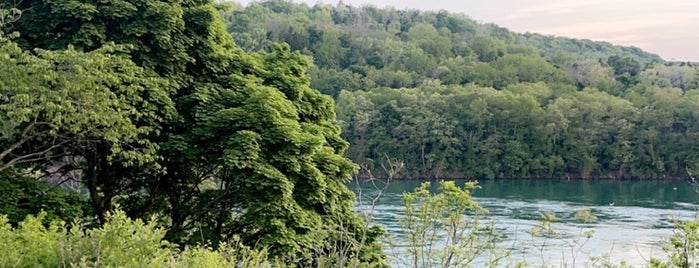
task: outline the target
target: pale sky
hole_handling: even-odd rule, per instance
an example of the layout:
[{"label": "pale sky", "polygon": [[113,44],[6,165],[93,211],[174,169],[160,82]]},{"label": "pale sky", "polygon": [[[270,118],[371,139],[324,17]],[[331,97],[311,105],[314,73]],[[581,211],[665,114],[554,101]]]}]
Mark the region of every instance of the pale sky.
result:
[{"label": "pale sky", "polygon": [[[690,61],[699,62],[699,0],[443,0],[437,1],[421,0],[343,0],[345,4],[357,6],[369,4],[379,7],[391,6],[399,9],[442,10],[465,14],[477,21],[486,23],[491,22],[519,33],[530,32],[543,34],[604,41],[619,45],[635,46],[652,53],[656,53],[667,60]],[[292,0],[312,5],[320,2],[335,5],[340,0]],[[237,0],[245,4],[251,0]]]}]

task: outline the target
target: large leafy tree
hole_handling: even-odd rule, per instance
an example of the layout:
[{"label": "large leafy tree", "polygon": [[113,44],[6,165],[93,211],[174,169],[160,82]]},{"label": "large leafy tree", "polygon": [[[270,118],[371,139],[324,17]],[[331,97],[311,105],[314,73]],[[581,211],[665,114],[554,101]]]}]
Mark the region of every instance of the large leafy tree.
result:
[{"label": "large leafy tree", "polygon": [[[367,233],[360,230],[363,224],[351,211],[353,195],[343,184],[355,169],[355,165],[341,155],[348,146],[341,138],[339,128],[334,122],[333,100],[311,89],[305,73],[308,63],[299,53],[291,53],[288,46],[278,46],[268,53],[247,53],[237,48],[228,34],[216,8],[210,1],[155,1],[40,0],[19,3],[19,8],[26,11],[23,18],[8,29],[23,33],[16,42],[27,49],[63,50],[71,46],[86,51],[94,51],[111,42],[128,47],[127,56],[147,72],[166,79],[172,90],[160,90],[174,102],[177,114],[161,124],[152,113],[138,118],[159,132],[150,132],[146,141],[155,145],[156,155],[152,164],[131,168],[118,159],[102,154],[93,161],[83,161],[83,169],[94,172],[97,188],[87,185],[98,213],[112,209],[112,202],[119,202],[134,218],[156,213],[167,215],[169,240],[183,243],[193,242],[201,238],[213,242],[239,236],[250,245],[269,246],[275,256],[294,256],[293,260],[309,261],[312,256],[338,250],[337,246],[363,261],[377,261],[376,232]],[[147,98],[146,103],[161,103]]]},{"label": "large leafy tree", "polygon": [[[144,136],[154,130],[155,124],[140,124],[144,117],[157,121],[163,119],[161,109],[166,109],[170,103],[166,95],[158,95],[157,90],[165,87],[165,81],[145,74],[144,70],[125,58],[110,54],[116,47],[110,46],[87,53],[77,51],[71,47],[62,51],[35,50],[33,54],[24,51],[5,37],[0,37],[0,76],[4,77],[0,83],[0,130],[3,137],[0,155],[0,170],[5,170],[19,164],[56,160],[62,156],[69,156],[77,151],[93,149],[96,143],[105,143],[108,157],[119,157],[126,161],[146,162],[152,160],[153,146]],[[149,103],[143,98],[150,98],[156,103]]]},{"label": "large leafy tree", "polygon": [[[55,169],[67,172],[77,168],[67,164],[69,159],[86,163],[79,177],[89,191],[99,218],[103,221],[104,209],[111,206],[111,199],[127,188],[141,188],[132,182],[108,175],[120,168],[137,168],[155,162],[157,145],[146,137],[159,130],[159,124],[173,109],[169,97],[161,92],[167,81],[153,76],[126,58],[112,54],[117,47],[111,45],[86,53],[70,48],[60,51],[35,50],[33,54],[22,50],[14,43],[3,37],[0,46],[0,76],[4,77],[0,83],[0,132],[3,138],[0,142],[0,170],[17,173],[25,168],[34,168],[40,171]],[[77,179],[73,176],[65,178]]]}]

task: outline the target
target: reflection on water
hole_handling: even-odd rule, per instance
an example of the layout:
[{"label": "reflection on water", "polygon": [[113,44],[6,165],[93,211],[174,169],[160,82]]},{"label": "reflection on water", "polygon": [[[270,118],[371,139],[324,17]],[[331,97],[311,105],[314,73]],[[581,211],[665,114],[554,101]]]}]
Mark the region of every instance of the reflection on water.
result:
[{"label": "reflection on water", "polygon": [[[495,226],[507,237],[503,246],[512,250],[512,261],[525,260],[534,264],[544,263],[556,266],[563,263],[571,264],[571,249],[568,243],[583,237],[582,233],[594,229],[594,235],[575,256],[579,264],[589,261],[590,257],[608,254],[613,262],[618,263],[623,259],[632,265],[645,264],[650,257],[665,257],[662,247],[664,239],[671,235],[673,220],[693,218],[696,214],[696,206],[699,202],[699,196],[688,183],[681,181],[622,181],[508,180],[480,181],[481,188],[472,193],[477,202],[491,211],[487,218],[495,221]],[[391,181],[379,202],[374,208],[374,222],[382,225],[392,234],[400,233],[396,217],[402,214],[401,197],[402,193],[410,191],[419,185],[421,181]],[[554,213],[561,219],[552,226],[560,233],[559,238],[545,238],[533,237],[527,232],[538,224],[541,213]],[[363,182],[353,182],[349,186],[363,198],[363,206],[357,207],[366,210],[371,210],[368,200],[378,192],[373,185]],[[598,219],[595,223],[584,224],[574,220],[574,212],[588,208]],[[387,249],[392,253],[396,249]],[[539,249],[543,243],[544,249]]]}]

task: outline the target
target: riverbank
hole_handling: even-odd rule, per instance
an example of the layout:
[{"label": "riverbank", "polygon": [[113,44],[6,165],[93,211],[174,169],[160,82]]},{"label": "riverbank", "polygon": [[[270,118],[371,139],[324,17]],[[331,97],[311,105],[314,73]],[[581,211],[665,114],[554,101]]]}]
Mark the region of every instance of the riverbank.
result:
[{"label": "riverbank", "polygon": [[355,175],[355,178],[364,180],[374,178],[385,179],[389,177],[393,180],[470,180],[517,180],[522,179],[545,180],[553,179],[568,180],[599,180],[632,181],[655,180],[663,180],[667,181],[678,180],[692,180],[693,177],[688,173],[683,175],[660,174],[654,177],[634,176],[627,173],[612,172],[602,173],[594,175],[584,174],[577,172],[570,172],[552,175],[527,175],[517,176],[501,174],[490,176],[468,176],[464,173],[454,172],[450,173],[444,172],[428,172],[424,173],[400,171],[390,175],[386,172],[379,172],[362,169]]}]

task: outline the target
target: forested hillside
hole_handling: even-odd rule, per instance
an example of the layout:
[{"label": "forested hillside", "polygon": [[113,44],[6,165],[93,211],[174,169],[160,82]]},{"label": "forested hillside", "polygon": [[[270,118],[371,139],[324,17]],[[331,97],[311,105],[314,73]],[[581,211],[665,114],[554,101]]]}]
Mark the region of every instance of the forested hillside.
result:
[{"label": "forested hillside", "polygon": [[334,97],[338,118],[343,128],[342,136],[352,144],[345,155],[377,175],[382,158],[388,157],[404,161],[406,166],[401,176],[407,178],[518,178],[541,177],[592,178],[655,178],[686,177],[699,161],[699,70],[691,63],[666,62],[656,55],[631,47],[620,47],[607,43],[531,34],[514,33],[496,25],[479,23],[462,14],[384,8],[321,4],[310,6],[283,1],[268,1],[237,8],[224,14],[228,29],[238,46],[249,51],[269,50],[274,42],[287,42],[291,48],[311,58],[315,64],[308,71],[312,87]]}]

